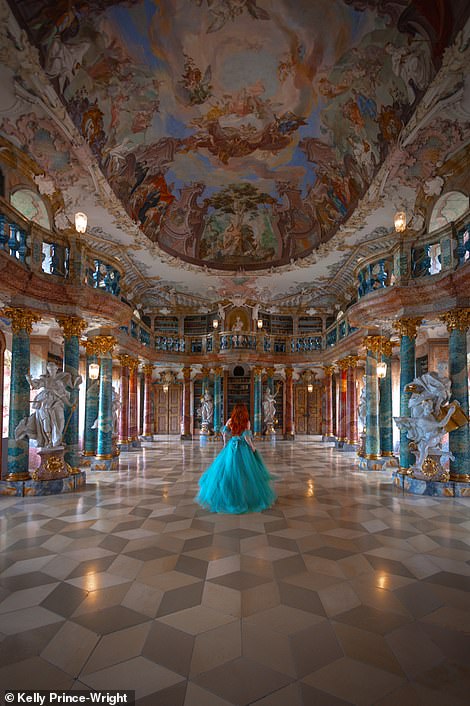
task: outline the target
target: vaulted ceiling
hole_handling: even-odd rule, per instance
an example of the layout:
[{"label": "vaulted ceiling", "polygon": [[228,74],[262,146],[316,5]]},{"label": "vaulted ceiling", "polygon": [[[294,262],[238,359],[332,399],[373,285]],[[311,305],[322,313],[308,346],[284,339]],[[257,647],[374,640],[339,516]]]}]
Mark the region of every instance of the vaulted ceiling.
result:
[{"label": "vaulted ceiling", "polygon": [[[142,303],[147,307],[163,305],[170,294],[189,304],[193,295],[200,303],[238,294],[280,305],[331,306],[344,284],[334,278],[380,242],[390,236],[393,211],[404,204],[413,208],[420,183],[435,177],[439,164],[468,141],[468,118],[464,110],[454,125],[441,110],[428,121],[423,118],[433,109],[429,87],[438,84],[446,48],[455,42],[464,67],[468,41],[457,34],[468,16],[469,0],[79,0],[12,0],[9,5],[28,36],[19,35],[14,42],[20,54],[30,43],[36,47],[43,74],[30,87],[11,62],[3,83],[17,99],[12,110],[0,112],[0,132],[29,153],[64,196],[63,218],[75,207],[88,211],[91,237],[111,252],[117,249],[140,276]],[[433,165],[429,166],[429,141],[433,139]],[[33,110],[27,94],[36,93]],[[18,97],[30,105],[21,110]],[[449,122],[436,128],[436,119]]]}]

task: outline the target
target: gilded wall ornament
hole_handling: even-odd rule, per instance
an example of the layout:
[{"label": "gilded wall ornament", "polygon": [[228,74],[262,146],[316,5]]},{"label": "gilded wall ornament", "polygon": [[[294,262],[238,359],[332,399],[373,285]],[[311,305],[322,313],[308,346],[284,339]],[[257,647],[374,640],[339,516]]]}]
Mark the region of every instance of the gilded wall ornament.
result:
[{"label": "gilded wall ornament", "polygon": [[422,322],[423,321],[421,317],[405,317],[393,322],[393,326],[396,331],[400,337],[406,336],[411,339],[415,339],[417,335],[417,331]]},{"label": "gilded wall ornament", "polygon": [[96,343],[96,352],[98,356],[102,356],[111,353],[117,341],[113,336],[107,335],[100,335],[93,338],[92,340]]},{"label": "gilded wall ornament", "polygon": [[148,363],[143,365],[143,371],[146,376],[151,376],[153,372],[154,367],[153,364]]},{"label": "gilded wall ornament", "polygon": [[7,307],[3,309],[3,315],[7,318],[11,320],[11,322],[13,333],[17,334],[24,331],[30,335],[32,332],[32,328],[33,324],[39,322],[41,319],[41,315],[27,309]]},{"label": "gilded wall ornament", "polygon": [[332,365],[324,365],[323,368],[324,373],[326,377],[332,377],[332,376],[334,372],[334,366]]},{"label": "gilded wall ornament", "polygon": [[87,322],[82,319],[78,317],[68,316],[60,316],[56,317],[56,321],[62,330],[64,338],[69,339],[75,336],[81,336],[87,327]]}]

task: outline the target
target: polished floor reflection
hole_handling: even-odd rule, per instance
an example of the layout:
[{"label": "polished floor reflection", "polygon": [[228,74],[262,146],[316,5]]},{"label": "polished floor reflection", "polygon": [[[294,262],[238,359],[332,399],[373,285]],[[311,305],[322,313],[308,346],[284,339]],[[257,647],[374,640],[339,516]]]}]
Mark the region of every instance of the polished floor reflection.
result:
[{"label": "polished floor reflection", "polygon": [[267,706],[338,706],[345,704],[392,706],[467,705],[470,682],[470,500],[402,496],[391,484],[388,473],[360,473],[353,457],[311,441],[263,443],[259,447],[275,476],[279,501],[269,512],[240,516],[212,515],[193,503],[198,478],[220,447],[214,442],[182,442],[160,441],[121,456],[121,472],[88,474],[88,489],[80,494],[31,499],[1,498],[0,631],[0,682],[3,688],[54,688],[61,689],[136,688],[139,706],[225,706],[232,704]]}]

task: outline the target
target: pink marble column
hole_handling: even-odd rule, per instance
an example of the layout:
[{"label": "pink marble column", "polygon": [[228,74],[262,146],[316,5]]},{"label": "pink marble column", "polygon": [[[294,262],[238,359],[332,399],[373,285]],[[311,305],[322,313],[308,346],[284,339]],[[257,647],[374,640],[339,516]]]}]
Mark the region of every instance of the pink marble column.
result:
[{"label": "pink marble column", "polygon": [[285,439],[294,439],[294,431],[293,386],[293,368],[286,368],[286,395],[285,418]]},{"label": "pink marble column", "polygon": [[334,435],[333,424],[333,401],[332,378],[334,367],[331,365],[327,365],[323,367],[325,375],[325,381],[324,385],[325,395],[325,414],[323,435],[327,437],[331,437]]},{"label": "pink marble column", "polygon": [[130,371],[129,384],[129,444],[131,444],[133,448],[139,446],[138,433],[138,418],[137,395],[138,374],[137,369],[139,364],[139,360],[130,358],[129,367]]},{"label": "pink marble column", "polygon": [[357,404],[356,381],[356,367],[358,359],[357,356],[348,356],[349,365],[347,371],[347,402],[347,440],[349,444],[358,444]]},{"label": "pink marble column", "polygon": [[337,437],[340,442],[347,442],[347,364],[345,359],[338,362],[340,368],[339,385],[339,394],[338,398],[339,400],[338,423],[338,433]]},{"label": "pink marble column", "polygon": [[148,440],[152,440],[154,431],[154,418],[152,402],[152,379],[153,365],[149,364],[143,366],[144,378],[144,411],[143,432],[143,436]]},{"label": "pink marble column", "polygon": [[119,422],[119,433],[118,442],[123,450],[127,450],[129,439],[129,365],[130,357],[127,355],[120,355],[118,358],[121,366],[120,385],[121,408]]},{"label": "pink marble column", "polygon": [[191,367],[183,367],[183,389],[182,412],[182,432],[181,439],[192,439],[191,428],[191,415],[190,411],[191,389]]}]

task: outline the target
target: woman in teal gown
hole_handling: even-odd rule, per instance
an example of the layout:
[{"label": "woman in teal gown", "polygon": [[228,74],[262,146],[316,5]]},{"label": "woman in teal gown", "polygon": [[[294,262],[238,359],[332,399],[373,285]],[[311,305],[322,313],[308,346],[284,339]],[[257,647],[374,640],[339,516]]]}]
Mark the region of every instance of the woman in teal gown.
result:
[{"label": "woman in teal gown", "polygon": [[254,446],[249,425],[248,413],[245,405],[236,405],[229,421],[224,429],[224,440],[229,431],[231,436],[219,454],[199,480],[199,492],[195,499],[203,508],[219,513],[240,514],[250,512],[259,512],[272,506],[277,497],[271,485],[272,477]]}]

